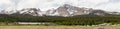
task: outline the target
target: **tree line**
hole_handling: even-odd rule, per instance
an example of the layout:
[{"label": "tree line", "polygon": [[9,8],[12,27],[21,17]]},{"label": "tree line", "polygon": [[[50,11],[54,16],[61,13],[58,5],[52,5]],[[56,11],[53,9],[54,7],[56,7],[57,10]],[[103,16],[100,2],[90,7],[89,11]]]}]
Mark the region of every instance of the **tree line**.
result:
[{"label": "tree line", "polygon": [[77,16],[67,17],[53,16],[31,16],[17,15],[9,15],[1,14],[0,17],[0,22],[47,22],[54,23],[60,25],[95,25],[99,24],[106,23],[119,24],[120,22],[120,16]]}]

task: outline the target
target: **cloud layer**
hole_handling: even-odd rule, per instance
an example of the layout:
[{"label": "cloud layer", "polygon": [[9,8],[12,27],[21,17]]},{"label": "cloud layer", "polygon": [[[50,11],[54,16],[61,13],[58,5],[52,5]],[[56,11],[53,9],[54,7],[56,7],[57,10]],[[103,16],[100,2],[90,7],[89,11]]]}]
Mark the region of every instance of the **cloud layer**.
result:
[{"label": "cloud layer", "polygon": [[28,8],[39,8],[43,11],[45,11],[49,9],[56,8],[64,4],[68,4],[79,7],[84,7],[91,8],[102,9],[108,11],[116,11],[120,12],[120,0],[4,0],[0,1],[0,9],[7,9],[8,11],[16,9],[21,10],[19,9]]}]

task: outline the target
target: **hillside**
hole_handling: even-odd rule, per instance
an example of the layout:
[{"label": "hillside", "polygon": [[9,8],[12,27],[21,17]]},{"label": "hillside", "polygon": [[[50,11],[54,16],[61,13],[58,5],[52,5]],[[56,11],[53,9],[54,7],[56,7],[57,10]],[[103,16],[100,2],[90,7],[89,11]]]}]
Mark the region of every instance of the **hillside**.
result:
[{"label": "hillside", "polygon": [[18,15],[20,16],[13,15],[9,15],[1,14],[0,17],[0,22],[49,22],[61,25],[95,25],[99,24],[106,23],[119,24],[120,22],[120,16],[113,16],[115,15],[111,16],[113,15],[109,16],[90,16],[92,15],[88,16],[89,15],[79,16],[68,17],[54,16],[40,16],[42,17],[38,16],[30,16]]}]

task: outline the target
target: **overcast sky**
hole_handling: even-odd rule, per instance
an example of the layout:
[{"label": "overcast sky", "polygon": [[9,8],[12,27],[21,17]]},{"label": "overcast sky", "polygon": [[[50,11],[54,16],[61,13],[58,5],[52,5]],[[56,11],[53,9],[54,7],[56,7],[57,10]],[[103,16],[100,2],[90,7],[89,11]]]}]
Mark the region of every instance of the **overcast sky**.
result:
[{"label": "overcast sky", "polygon": [[84,7],[91,8],[102,9],[108,11],[116,11],[120,12],[120,0],[0,0],[0,9],[4,9],[9,10],[18,9],[19,10],[25,8],[39,8],[43,11],[45,11],[49,9],[56,8],[64,4],[68,4],[79,7]]}]

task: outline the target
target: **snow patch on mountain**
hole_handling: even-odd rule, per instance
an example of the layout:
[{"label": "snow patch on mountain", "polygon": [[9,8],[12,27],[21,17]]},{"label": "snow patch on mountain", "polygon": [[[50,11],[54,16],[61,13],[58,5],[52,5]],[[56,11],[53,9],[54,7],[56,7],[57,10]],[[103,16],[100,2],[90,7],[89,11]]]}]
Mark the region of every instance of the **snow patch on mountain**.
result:
[{"label": "snow patch on mountain", "polygon": [[[86,8],[85,7],[76,7],[76,6],[72,6],[73,5],[65,4],[55,9],[50,9],[46,11],[41,11],[41,9],[38,8],[25,8],[21,10],[6,11],[6,10],[2,10],[2,11],[0,11],[1,12],[1,14],[10,14],[11,13],[12,14],[13,13],[13,14],[32,15],[32,16],[43,16],[46,15],[46,16],[63,16],[63,17],[68,17],[68,16],[76,16],[76,15],[89,15],[89,14],[92,14],[93,15],[103,16],[107,14],[115,14],[115,15],[118,14],[119,15],[120,13],[117,12],[108,12],[100,9]],[[13,12],[14,12],[14,13]],[[16,13],[15,13],[16,12]]]}]

